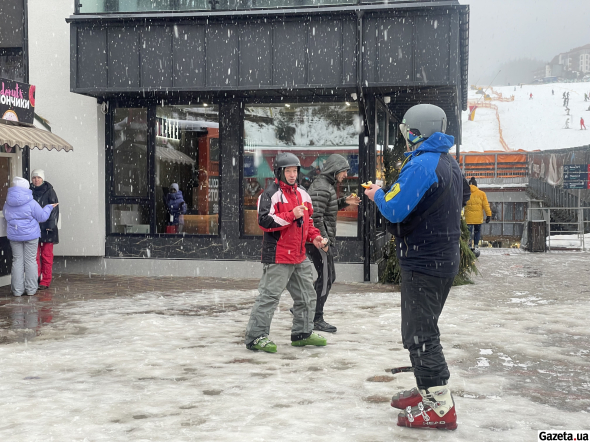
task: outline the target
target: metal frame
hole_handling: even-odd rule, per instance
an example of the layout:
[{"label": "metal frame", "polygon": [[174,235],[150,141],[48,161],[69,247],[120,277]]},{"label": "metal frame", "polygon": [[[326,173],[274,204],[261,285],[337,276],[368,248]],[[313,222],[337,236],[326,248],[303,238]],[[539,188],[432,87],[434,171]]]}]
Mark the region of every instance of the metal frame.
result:
[{"label": "metal frame", "polygon": [[530,213],[535,210],[543,212],[543,217],[547,225],[547,236],[548,240],[547,249],[549,252],[551,249],[551,234],[576,235],[580,237],[582,251],[586,250],[585,241],[585,237],[586,223],[590,228],[590,220],[584,220],[584,212],[587,208],[580,206],[576,208],[570,208],[575,213],[578,220],[577,222],[557,222],[553,224],[566,225],[573,225],[578,226],[576,230],[571,232],[557,231],[551,231],[551,210],[564,210],[564,207],[548,207],[528,208],[527,219],[531,219]]},{"label": "metal frame", "polygon": [[[169,15],[180,16],[188,15],[192,16],[205,14],[210,16],[223,15],[248,15],[273,14],[282,15],[290,13],[307,13],[317,11],[326,11],[330,12],[348,10],[356,11],[362,9],[388,8],[391,5],[385,2],[356,0],[354,3],[344,3],[340,5],[295,6],[291,7],[287,6],[272,8],[218,9],[214,8],[210,9],[148,11],[144,12],[139,11],[133,12],[110,12],[88,13],[80,12],[79,7],[79,0],[74,0],[74,15],[68,20],[102,17],[106,16],[115,18],[119,18],[133,16],[141,17],[143,19],[155,16]],[[414,8],[439,6],[455,6],[459,5],[458,0],[398,0],[395,4],[395,8]]]}]

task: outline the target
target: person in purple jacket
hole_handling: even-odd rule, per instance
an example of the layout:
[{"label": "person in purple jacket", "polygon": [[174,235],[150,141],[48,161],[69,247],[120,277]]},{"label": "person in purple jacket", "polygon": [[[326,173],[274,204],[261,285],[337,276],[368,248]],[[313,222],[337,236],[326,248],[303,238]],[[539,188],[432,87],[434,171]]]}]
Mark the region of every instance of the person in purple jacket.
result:
[{"label": "person in purple jacket", "polygon": [[7,236],[10,241],[13,257],[11,276],[11,288],[14,296],[21,296],[25,293],[30,296],[34,296],[38,288],[38,275],[36,257],[40,232],[39,223],[47,221],[53,208],[59,204],[49,204],[43,208],[33,199],[29,181],[20,177],[13,177],[13,187],[8,189],[7,199],[3,209],[3,213],[7,223]]}]

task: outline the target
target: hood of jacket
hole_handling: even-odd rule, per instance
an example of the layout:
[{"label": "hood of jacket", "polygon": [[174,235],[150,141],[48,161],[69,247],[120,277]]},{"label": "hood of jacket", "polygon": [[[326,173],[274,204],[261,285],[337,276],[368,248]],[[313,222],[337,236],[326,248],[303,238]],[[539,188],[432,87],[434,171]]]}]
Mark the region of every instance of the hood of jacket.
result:
[{"label": "hood of jacket", "polygon": [[175,201],[180,200],[178,201],[183,201],[184,199],[182,192],[183,191],[178,190],[177,192],[169,192],[167,196],[169,200]]},{"label": "hood of jacket", "polygon": [[344,156],[337,154],[333,154],[328,157],[324,163],[322,171],[320,175],[326,177],[333,183],[336,181],[336,175],[341,172],[350,169],[349,163]]},{"label": "hood of jacket", "polygon": [[31,189],[34,197],[37,197],[42,195],[46,192],[52,189],[53,189],[53,187],[49,182],[45,181],[39,186],[37,186],[31,185]]},{"label": "hood of jacket", "polygon": [[425,152],[444,153],[448,153],[450,149],[454,144],[454,138],[453,136],[438,132],[435,132],[426,140],[419,145],[417,149],[411,152],[406,152],[405,155],[406,157],[420,154]]},{"label": "hood of jacket", "polygon": [[479,190],[477,186],[473,185],[470,185],[470,187],[472,194],[478,191]]},{"label": "hood of jacket", "polygon": [[16,207],[22,206],[27,203],[33,199],[32,190],[20,187],[12,187],[8,189],[6,202],[9,206]]}]

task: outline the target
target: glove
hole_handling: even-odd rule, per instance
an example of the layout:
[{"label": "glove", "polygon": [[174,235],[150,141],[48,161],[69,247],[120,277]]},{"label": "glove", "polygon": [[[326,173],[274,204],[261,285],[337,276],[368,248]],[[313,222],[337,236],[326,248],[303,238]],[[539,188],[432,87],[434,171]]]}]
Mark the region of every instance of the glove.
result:
[{"label": "glove", "polygon": [[486,223],[490,223],[491,219],[491,217],[487,216],[489,217],[486,217],[485,223],[488,224]]}]

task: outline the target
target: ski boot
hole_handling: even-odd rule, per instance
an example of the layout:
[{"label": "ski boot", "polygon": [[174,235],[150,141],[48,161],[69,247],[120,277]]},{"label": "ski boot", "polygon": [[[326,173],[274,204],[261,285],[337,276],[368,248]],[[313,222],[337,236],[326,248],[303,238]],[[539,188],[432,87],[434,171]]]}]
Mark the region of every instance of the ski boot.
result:
[{"label": "ski boot", "polygon": [[405,390],[398,393],[393,396],[391,402],[391,406],[399,409],[404,410],[408,407],[416,407],[423,399],[418,389],[414,387],[410,390]]},{"label": "ski boot", "polygon": [[246,345],[247,349],[255,351],[259,351],[260,350],[269,353],[276,353],[277,349],[276,344],[267,337],[265,336],[261,336],[249,344]]},{"label": "ski boot", "polygon": [[441,429],[454,430],[457,428],[457,419],[454,401],[450,391],[447,386],[436,386],[425,390],[420,390],[423,400],[417,406],[413,407],[408,406],[406,409],[398,414],[398,426],[413,428]]},{"label": "ski boot", "polygon": [[310,336],[306,338],[294,341],[290,344],[293,346],[305,346],[309,345],[318,346],[327,346],[327,340],[319,334],[312,332]]}]

